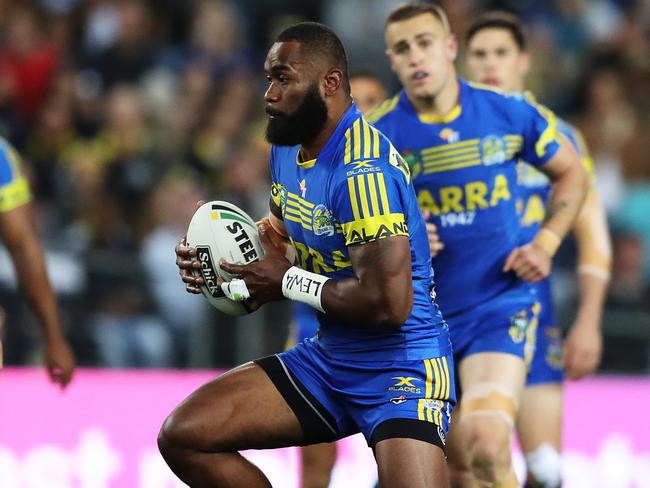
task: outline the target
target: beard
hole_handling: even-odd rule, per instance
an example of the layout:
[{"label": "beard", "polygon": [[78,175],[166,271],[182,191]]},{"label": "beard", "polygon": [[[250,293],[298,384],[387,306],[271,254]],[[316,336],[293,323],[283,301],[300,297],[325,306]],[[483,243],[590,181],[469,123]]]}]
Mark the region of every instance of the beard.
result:
[{"label": "beard", "polygon": [[309,89],[299,107],[291,113],[286,114],[281,112],[271,111],[267,109],[267,113],[275,117],[269,118],[266,130],[266,140],[272,144],[280,146],[293,146],[310,142],[315,138],[325,125],[328,114],[327,107],[319,92],[317,84],[314,83]]}]

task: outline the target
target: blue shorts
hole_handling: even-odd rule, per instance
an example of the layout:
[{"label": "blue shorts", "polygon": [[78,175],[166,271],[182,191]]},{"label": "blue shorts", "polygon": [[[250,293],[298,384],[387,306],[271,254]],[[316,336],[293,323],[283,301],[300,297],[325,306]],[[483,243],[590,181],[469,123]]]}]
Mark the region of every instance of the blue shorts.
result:
[{"label": "blue shorts", "polygon": [[309,305],[293,301],[293,320],[297,327],[296,343],[298,343],[315,336],[320,326],[317,316],[317,311]]},{"label": "blue shorts", "polygon": [[534,350],[534,343],[539,307],[535,300],[535,294],[526,290],[519,289],[510,291],[492,299],[468,311],[445,317],[449,327],[456,365],[464,358],[473,354],[485,352],[499,352],[512,354],[525,359],[527,350],[530,352]]},{"label": "blue shorts", "polygon": [[317,338],[311,338],[280,354],[260,359],[255,362],[263,368],[300,421],[304,434],[303,445],[333,441],[359,432],[363,433],[369,446],[374,447],[381,440],[392,438],[414,438],[437,445],[443,449],[455,400],[453,359],[450,355],[423,360],[401,361],[358,361],[334,359],[325,353]]},{"label": "blue shorts", "polygon": [[564,378],[562,363],[562,342],[560,329],[557,325],[552,302],[550,282],[546,280],[537,285],[537,293],[540,303],[539,325],[536,332],[536,346],[529,364],[529,369],[526,386],[549,383],[561,383]]}]

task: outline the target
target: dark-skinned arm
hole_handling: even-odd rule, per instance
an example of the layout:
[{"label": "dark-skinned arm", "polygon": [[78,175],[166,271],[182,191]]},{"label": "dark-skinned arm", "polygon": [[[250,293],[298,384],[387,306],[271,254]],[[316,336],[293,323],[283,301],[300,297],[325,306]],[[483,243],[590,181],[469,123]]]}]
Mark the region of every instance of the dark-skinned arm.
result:
[{"label": "dark-skinned arm", "polygon": [[[324,285],[321,298],[323,307],[326,312],[347,321],[383,329],[397,329],[403,325],[411,310],[413,303],[413,292],[411,280],[411,268],[409,240],[405,235],[383,239],[366,244],[350,246],[349,251],[356,277],[339,280],[330,279]],[[257,309],[263,304],[271,301],[283,299],[282,288],[282,278],[291,265],[278,250],[274,248],[268,235],[268,229],[263,224],[260,228],[260,238],[266,252],[264,260],[246,265],[238,265],[222,261],[220,265],[226,272],[240,276],[245,282],[251,297],[246,301],[252,309]]]}]

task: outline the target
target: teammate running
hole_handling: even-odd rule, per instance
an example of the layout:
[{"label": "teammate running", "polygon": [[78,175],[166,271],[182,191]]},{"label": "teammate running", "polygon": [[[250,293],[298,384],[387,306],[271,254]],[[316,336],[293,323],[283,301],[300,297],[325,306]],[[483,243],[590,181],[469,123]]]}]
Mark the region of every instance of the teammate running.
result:
[{"label": "teammate running", "polygon": [[[374,451],[382,487],[440,487],[448,485],[443,446],[454,397],[451,351],[447,328],[430,296],[432,275],[427,235],[406,165],[389,141],[363,119],[351,100],[345,51],[338,37],[322,24],[300,23],[281,32],[264,62],[269,85],[265,97],[269,119],[266,136],[273,145],[271,153],[272,195],[270,222],[282,233],[283,225],[298,256],[295,267],[270,242],[265,224],[259,230],[267,253],[263,261],[244,266],[221,262],[221,268],[241,277],[221,286],[232,298],[234,289],[254,308],[285,297],[308,304],[318,310],[319,334],[288,351],[240,366],[203,386],[182,403],[166,420],[159,435],[159,449],[174,472],[189,486],[270,487],[263,473],[237,452],[243,449],[262,449],[332,441],[361,431]],[[176,247],[177,261],[189,292],[198,293],[202,280],[191,275],[196,268],[195,251],[182,242]]]},{"label": "teammate running", "polygon": [[[450,469],[454,486],[518,487],[511,463],[510,448],[511,434],[526,376],[524,357],[527,334],[534,325],[538,308],[527,281],[538,281],[548,275],[554,253],[573,222],[584,199],[588,182],[578,157],[569,144],[558,142],[555,118],[550,111],[517,95],[507,96],[490,89],[478,87],[457,78],[454,63],[458,48],[444,12],[438,6],[417,3],[399,6],[389,16],[386,23],[387,56],[404,89],[378,107],[368,118],[388,137],[410,164],[420,207],[437,228],[442,245],[432,263],[438,277],[437,300],[449,324],[462,393],[459,418],[450,437]],[[546,219],[532,242],[524,242],[516,207],[517,185],[517,160],[522,157],[549,177],[553,186]]]},{"label": "teammate running", "polygon": [[[44,362],[51,380],[65,388],[71,380],[75,366],[74,356],[64,336],[57,303],[48,278],[42,250],[35,229],[31,208],[31,195],[28,183],[21,170],[21,162],[18,154],[5,139],[0,138],[0,237],[7,249],[14,265],[17,279],[41,325],[45,343]],[[0,341],[0,369],[2,366],[2,345]],[[1,312],[0,323],[5,315]]]},{"label": "teammate running", "polygon": [[[567,377],[576,380],[595,371],[600,360],[602,345],[600,326],[607,285],[610,273],[611,247],[604,210],[593,184],[573,227],[578,249],[578,273],[581,293],[577,317],[567,336],[562,355],[561,333],[554,316],[550,280],[546,279],[536,284],[537,292],[541,307],[535,349],[517,420],[517,430],[524,453],[528,470],[528,487],[557,488],[561,485],[561,465],[560,460],[562,409],[562,382],[565,369]],[[515,16],[501,12],[490,12],[476,19],[468,29],[466,66],[471,79],[495,86],[507,92],[524,92],[524,80],[530,65],[530,58],[523,29]],[[532,166],[522,162],[519,167],[520,181],[524,187],[521,203],[522,221],[527,240],[532,240],[543,222],[550,189],[549,179]],[[558,129],[574,146],[581,156],[584,167],[593,177],[593,166],[579,131],[564,121],[558,119]]]}]

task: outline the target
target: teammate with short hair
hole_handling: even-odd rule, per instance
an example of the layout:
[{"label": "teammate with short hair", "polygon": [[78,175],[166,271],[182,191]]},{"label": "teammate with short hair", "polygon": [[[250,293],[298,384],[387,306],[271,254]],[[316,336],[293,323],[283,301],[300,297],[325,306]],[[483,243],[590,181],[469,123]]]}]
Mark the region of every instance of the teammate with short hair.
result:
[{"label": "teammate with short hair", "polygon": [[[43,255],[34,224],[31,206],[31,195],[28,182],[22,171],[20,157],[13,147],[4,139],[0,137],[0,237],[7,249],[14,265],[17,279],[41,325],[45,342],[44,362],[51,380],[64,388],[71,380],[75,366],[74,356],[64,336],[57,303],[48,278]],[[0,369],[2,366],[2,346],[0,337]],[[0,322],[3,322],[4,313],[0,313]]]},{"label": "teammate with short hair", "polygon": [[350,78],[351,91],[355,104],[360,112],[365,115],[380,103],[386,99],[387,93],[382,81],[374,72],[367,70],[359,70],[352,74]]},{"label": "teammate with short hair", "polygon": [[[604,208],[595,189],[592,185],[573,228],[578,250],[577,270],[581,293],[577,317],[569,332],[562,352],[561,333],[554,314],[550,279],[546,279],[535,284],[541,307],[536,339],[536,346],[517,419],[517,431],[525,456],[528,472],[528,487],[557,488],[561,485],[561,468],[560,457],[561,441],[563,368],[570,379],[578,379],[595,371],[600,360],[602,345],[600,326],[611,262],[611,247]],[[502,12],[489,12],[477,18],[468,29],[466,63],[470,79],[489,84],[509,92],[523,92],[530,61],[523,29],[515,16]],[[531,166],[522,161],[519,166],[520,183],[524,186],[521,201],[521,221],[527,241],[533,239],[544,219],[550,188],[548,178]],[[564,121],[558,119],[558,129],[574,146],[580,155],[585,169],[593,176],[593,165],[579,131]]]},{"label": "teammate with short hair", "polygon": [[[263,449],[332,441],[361,431],[374,452],[382,487],[442,487],[448,484],[443,446],[454,399],[452,354],[447,328],[430,294],[433,284],[427,235],[406,164],[388,140],[365,121],[350,99],[346,52],[336,34],[321,24],[308,22],[291,26],[280,34],[269,51],[264,66],[269,84],[265,97],[269,119],[266,138],[273,144],[271,152],[272,195],[269,224],[260,226],[260,236],[266,251],[264,260],[244,266],[221,262],[221,268],[239,277],[221,286],[228,295],[235,287],[253,309],[269,301],[287,298],[305,303],[318,310],[319,334],[285,352],[242,365],[201,387],[174,410],[163,425],[158,440],[161,453],[174,472],[189,486],[270,487],[263,473],[237,452],[243,449]],[[188,290],[197,294],[203,281],[191,273],[198,268],[195,251],[182,242],[176,247],[177,261]],[[295,267],[271,243],[269,225],[281,234],[286,231],[297,257]]]},{"label": "teammate with short hair", "polygon": [[[551,259],[578,212],[586,193],[587,177],[573,148],[558,140],[554,114],[519,95],[507,95],[457,79],[454,64],[458,45],[450,30],[446,15],[438,6],[414,2],[397,7],[386,19],[387,56],[404,89],[370,114],[369,120],[386,135],[410,164],[420,207],[435,225],[442,244],[432,262],[437,276],[441,277],[436,287],[437,299],[449,325],[462,394],[458,421],[454,420],[449,446],[450,469],[454,486],[518,487],[510,456],[511,434],[526,376],[525,349],[527,334],[535,325],[537,307],[527,281],[538,281],[549,274]],[[521,156],[551,178],[553,188],[546,219],[532,242],[524,242],[516,207],[517,187],[517,161]]]}]

